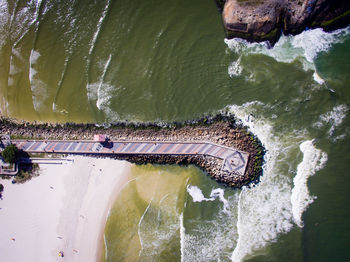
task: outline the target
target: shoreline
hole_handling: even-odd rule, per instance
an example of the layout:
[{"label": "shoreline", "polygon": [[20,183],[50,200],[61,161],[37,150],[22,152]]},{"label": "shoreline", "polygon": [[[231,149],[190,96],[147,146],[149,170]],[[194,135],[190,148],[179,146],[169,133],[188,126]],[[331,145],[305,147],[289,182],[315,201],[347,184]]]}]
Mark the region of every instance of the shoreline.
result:
[{"label": "shoreline", "polygon": [[126,174],[127,172],[127,176],[123,177],[119,184],[116,186],[115,190],[113,190],[110,196],[103,215],[103,219],[101,219],[101,224],[102,224],[99,236],[98,237],[98,243],[100,243],[96,248],[96,261],[99,262],[104,255],[102,253],[107,247],[104,245],[106,244],[104,240],[105,233],[105,229],[109,214],[110,211],[117,199],[119,195],[125,186],[125,185],[129,183],[130,175],[131,170],[130,172],[131,165],[129,165],[125,168],[127,169]]},{"label": "shoreline", "polygon": [[94,134],[100,133],[107,134],[111,141],[118,141],[122,142],[131,141],[163,141],[196,142],[205,141],[232,148],[248,153],[249,155],[248,163],[244,174],[239,176],[225,171],[221,171],[222,161],[211,157],[195,155],[190,156],[178,155],[168,155],[150,156],[141,154],[132,156],[122,155],[110,156],[119,159],[126,160],[133,163],[140,164],[152,163],[157,164],[178,164],[183,165],[194,164],[203,170],[219,183],[230,186],[239,188],[252,182],[257,181],[262,173],[263,158],[265,151],[259,139],[238,122],[236,120],[235,116],[230,114],[220,114],[184,122],[162,123],[149,123],[119,122],[113,123],[106,125],[100,125],[89,123],[71,123],[59,124],[19,121],[4,117],[0,117],[0,133],[11,135],[11,138],[46,140],[93,140]]},{"label": "shoreline", "polygon": [[12,184],[10,180],[2,180],[5,187],[3,194],[3,200],[0,200],[0,222],[6,226],[0,237],[0,252],[11,261],[62,261],[57,252],[63,251],[65,261],[100,261],[101,248],[108,211],[118,196],[120,191],[129,179],[131,165],[125,161],[81,156],[73,156],[74,164],[52,165],[40,165],[40,175],[23,184]]}]

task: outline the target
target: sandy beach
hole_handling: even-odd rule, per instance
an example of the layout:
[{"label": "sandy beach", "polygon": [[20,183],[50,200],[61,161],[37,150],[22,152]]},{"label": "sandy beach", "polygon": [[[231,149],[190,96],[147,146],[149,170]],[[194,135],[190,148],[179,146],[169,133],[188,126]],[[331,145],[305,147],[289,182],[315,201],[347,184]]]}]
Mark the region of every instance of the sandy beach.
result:
[{"label": "sandy beach", "polygon": [[[3,198],[0,202],[0,222],[1,226],[0,243],[1,260],[14,262],[19,261],[97,261],[100,257],[104,228],[108,211],[124,184],[128,182],[130,164],[124,161],[74,156],[74,163],[44,165],[40,165],[40,175],[23,184],[11,184],[11,180],[0,180],[4,187]],[[64,259],[58,255],[59,251],[64,251]]]}]

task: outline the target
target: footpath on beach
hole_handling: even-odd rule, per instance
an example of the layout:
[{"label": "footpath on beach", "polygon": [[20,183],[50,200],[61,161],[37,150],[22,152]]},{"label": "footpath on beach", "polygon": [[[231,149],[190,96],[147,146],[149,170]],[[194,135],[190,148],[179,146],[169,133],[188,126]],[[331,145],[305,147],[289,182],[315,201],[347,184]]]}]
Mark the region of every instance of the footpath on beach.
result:
[{"label": "footpath on beach", "polygon": [[177,142],[171,141],[167,142],[163,141],[110,141],[106,142],[86,141],[71,141],[67,140],[63,141],[47,141],[25,140],[12,140],[12,143],[16,145],[19,149],[29,153],[45,153],[68,154],[119,155],[147,155],[151,156],[166,155],[170,155],[175,156],[179,155],[192,156],[210,156],[222,160],[221,171],[229,173],[233,173],[238,176],[243,176],[245,172],[248,161],[249,155],[247,152],[240,151],[236,149],[208,142]]}]

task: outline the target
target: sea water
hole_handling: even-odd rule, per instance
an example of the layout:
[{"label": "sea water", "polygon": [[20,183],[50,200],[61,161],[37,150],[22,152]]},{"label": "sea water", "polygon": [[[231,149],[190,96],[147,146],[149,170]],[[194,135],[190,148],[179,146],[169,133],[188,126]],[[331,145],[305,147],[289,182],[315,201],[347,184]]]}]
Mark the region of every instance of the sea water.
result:
[{"label": "sea water", "polygon": [[172,166],[133,166],[131,179],[121,192],[110,212],[106,223],[104,260],[110,261],[348,261],[350,257],[348,252],[350,211],[348,207],[350,183],[348,179],[349,162],[350,50],[350,28],[327,33],[319,29],[306,31],[296,36],[283,36],[272,49],[265,43],[249,43],[240,39],[225,39],[220,16],[213,0],[175,1],[115,1],[111,0],[91,1],[42,1],[0,0],[0,108],[2,114],[30,120],[110,123],[119,120],[148,121],[176,121],[192,119],[210,113],[231,112],[260,139],[267,150],[262,176],[258,183],[239,189],[231,189],[218,184],[197,168]]}]

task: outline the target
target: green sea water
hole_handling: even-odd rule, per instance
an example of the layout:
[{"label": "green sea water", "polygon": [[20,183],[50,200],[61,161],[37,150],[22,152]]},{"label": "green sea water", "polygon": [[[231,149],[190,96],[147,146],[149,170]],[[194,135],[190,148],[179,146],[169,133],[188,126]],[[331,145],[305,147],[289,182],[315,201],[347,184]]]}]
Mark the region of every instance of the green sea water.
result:
[{"label": "green sea water", "polygon": [[350,225],[349,169],[350,39],[350,27],[327,34],[318,29],[306,31],[297,36],[283,36],[272,50],[265,43],[251,44],[239,39],[226,40],[221,21],[221,17],[213,0],[173,1],[100,0],[52,1],[48,0],[12,1],[0,0],[0,104],[1,114],[28,120],[108,123],[119,120],[142,121],[171,121],[186,120],[221,111],[234,113],[238,119],[260,138],[267,150],[263,175],[258,185],[241,189],[230,189],[216,183],[196,167],[162,166],[133,166],[130,182],[124,187],[109,214],[106,226],[104,260],[111,261],[349,261]]}]

